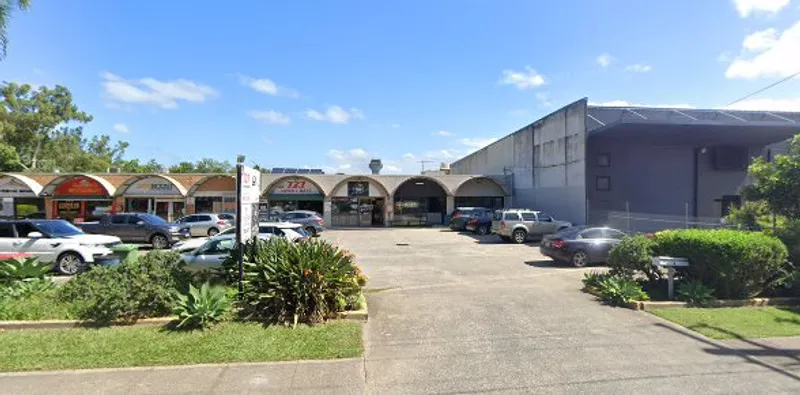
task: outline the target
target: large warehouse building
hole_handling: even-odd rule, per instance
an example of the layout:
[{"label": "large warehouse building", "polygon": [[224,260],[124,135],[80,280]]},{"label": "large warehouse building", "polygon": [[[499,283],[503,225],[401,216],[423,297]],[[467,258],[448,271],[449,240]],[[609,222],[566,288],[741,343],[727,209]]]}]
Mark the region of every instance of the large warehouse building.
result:
[{"label": "large warehouse building", "polygon": [[450,165],[452,174],[506,174],[511,176],[512,206],[545,210],[556,218],[578,223],[603,224],[643,231],[684,225],[718,223],[731,206],[740,203],[739,189],[747,182],[747,167],[753,156],[772,156],[771,145],[780,143],[800,132],[800,113],[735,111],[708,109],[688,109],[593,106],[584,98],[554,112]]}]

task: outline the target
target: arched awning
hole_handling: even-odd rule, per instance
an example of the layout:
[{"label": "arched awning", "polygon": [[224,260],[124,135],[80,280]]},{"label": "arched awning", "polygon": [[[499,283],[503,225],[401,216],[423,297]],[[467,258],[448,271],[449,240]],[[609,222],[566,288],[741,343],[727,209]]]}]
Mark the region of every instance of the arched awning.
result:
[{"label": "arched awning", "polygon": [[26,187],[31,191],[31,196],[38,196],[41,192],[43,188],[39,183],[32,179],[26,176],[20,174],[12,173],[0,173],[0,177],[7,177],[18,182],[22,184]]},{"label": "arched awning", "polygon": [[[187,196],[187,189],[175,179],[163,174],[144,174],[140,175],[134,176],[124,182],[123,183],[116,192],[117,196],[126,196],[130,194],[140,196],[150,196],[167,195],[176,196],[178,195],[183,197]],[[151,192],[143,190],[141,191],[134,191],[130,189],[142,181],[145,181],[153,178],[162,180],[159,184],[151,183],[151,189],[153,185],[163,185],[164,187]],[[139,185],[143,186],[147,185]]]},{"label": "arched awning", "polygon": [[436,178],[423,175],[418,176],[413,176],[402,182],[397,185],[392,192],[392,195],[396,195],[398,191],[405,185],[409,183],[420,184],[418,183],[432,182],[438,185],[444,193],[445,195],[452,196],[453,194],[451,190],[440,180]]},{"label": "arched awning", "polygon": [[467,179],[458,184],[454,189],[454,196],[467,196],[472,195],[463,191],[471,186],[474,187],[478,184],[485,184],[486,191],[475,195],[486,196],[505,196],[510,195],[503,185],[491,178],[483,176],[476,176]]},{"label": "arched awning", "polygon": [[189,188],[187,192],[188,196],[195,196],[200,188],[207,182],[213,179],[220,178],[232,179],[234,182],[234,189],[231,191],[235,194],[236,192],[235,187],[235,183],[236,177],[232,175],[222,174],[212,174],[202,178],[196,182]]},{"label": "arched awning", "polygon": [[99,184],[103,190],[104,194],[108,196],[114,196],[116,189],[111,183],[101,177],[85,173],[73,173],[69,174],[65,174],[57,177],[51,181],[42,188],[41,194],[46,195],[53,195],[56,189],[62,184],[70,180],[81,177],[91,180]]},{"label": "arched awning", "polygon": [[347,186],[348,182],[369,182],[369,184],[377,187],[378,191],[382,197],[386,197],[390,196],[387,188],[383,183],[376,179],[367,175],[353,175],[346,178],[340,181],[331,189],[330,194],[335,195],[340,188]]}]

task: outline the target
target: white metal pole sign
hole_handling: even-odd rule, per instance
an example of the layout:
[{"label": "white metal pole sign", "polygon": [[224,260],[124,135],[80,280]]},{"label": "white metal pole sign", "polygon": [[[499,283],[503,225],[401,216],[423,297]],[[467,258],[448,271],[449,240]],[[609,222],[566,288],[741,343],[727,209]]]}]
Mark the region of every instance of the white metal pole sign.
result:
[{"label": "white metal pole sign", "polygon": [[258,221],[258,211],[257,207],[260,197],[260,171],[252,168],[240,165],[237,174],[237,194],[238,198],[237,211],[237,231],[240,243],[249,240],[257,233]]}]

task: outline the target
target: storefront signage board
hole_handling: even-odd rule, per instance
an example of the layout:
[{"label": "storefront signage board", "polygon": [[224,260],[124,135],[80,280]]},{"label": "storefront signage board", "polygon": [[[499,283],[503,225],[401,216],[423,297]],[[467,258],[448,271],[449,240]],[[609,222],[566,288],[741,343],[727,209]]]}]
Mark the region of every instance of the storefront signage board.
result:
[{"label": "storefront signage board", "polygon": [[98,182],[86,177],[76,177],[61,184],[56,187],[55,190],[54,196],[106,196],[107,193],[104,187]]},{"label": "storefront signage board", "polygon": [[170,182],[162,178],[156,177],[151,177],[137,181],[128,188],[125,193],[125,196],[169,196],[180,195],[180,193],[176,187]]},{"label": "storefront signage board", "polygon": [[28,186],[18,180],[11,177],[5,176],[7,177],[0,177],[0,196],[7,197],[31,197],[36,195]]},{"label": "storefront signage board", "polygon": [[282,181],[272,188],[269,194],[278,195],[314,195],[321,194],[319,190],[310,181],[300,178],[294,178],[292,179],[287,179]]},{"label": "storefront signage board", "polygon": [[348,197],[356,197],[369,196],[369,182],[348,182]]}]

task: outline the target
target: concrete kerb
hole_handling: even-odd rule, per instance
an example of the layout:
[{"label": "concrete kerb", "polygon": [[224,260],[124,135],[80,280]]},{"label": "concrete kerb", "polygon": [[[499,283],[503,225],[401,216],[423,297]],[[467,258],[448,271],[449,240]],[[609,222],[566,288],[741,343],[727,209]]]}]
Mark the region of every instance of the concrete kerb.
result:
[{"label": "concrete kerb", "polygon": [[[712,302],[711,307],[717,308],[726,307],[752,307],[775,306],[796,306],[800,305],[800,298],[794,297],[778,297],[774,298],[754,298],[742,300],[716,300]],[[679,301],[634,301],[624,306],[634,310],[652,310],[670,308],[691,307],[687,302]],[[602,296],[598,290],[592,287],[586,287],[581,290],[599,298]]]}]

